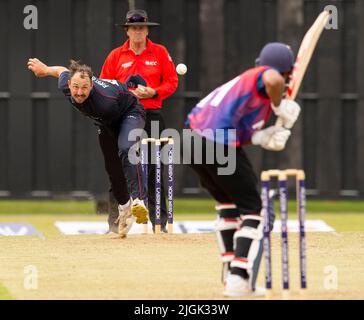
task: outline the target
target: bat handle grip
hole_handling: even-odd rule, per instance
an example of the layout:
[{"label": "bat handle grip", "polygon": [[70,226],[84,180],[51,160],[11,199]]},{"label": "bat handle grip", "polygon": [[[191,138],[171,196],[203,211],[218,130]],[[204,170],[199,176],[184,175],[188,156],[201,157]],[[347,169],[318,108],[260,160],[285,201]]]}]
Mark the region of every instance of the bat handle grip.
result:
[{"label": "bat handle grip", "polygon": [[275,127],[278,128],[282,128],[283,126],[283,122],[281,118],[279,116],[276,120]]}]

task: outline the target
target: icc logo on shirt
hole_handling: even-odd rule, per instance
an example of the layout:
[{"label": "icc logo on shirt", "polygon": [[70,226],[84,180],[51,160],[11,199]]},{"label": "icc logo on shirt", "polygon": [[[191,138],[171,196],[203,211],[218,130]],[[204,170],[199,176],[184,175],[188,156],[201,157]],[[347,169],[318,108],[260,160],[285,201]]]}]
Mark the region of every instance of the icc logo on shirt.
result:
[{"label": "icc logo on shirt", "polygon": [[157,64],[157,61],[145,61],[145,65],[154,66],[158,65]]}]

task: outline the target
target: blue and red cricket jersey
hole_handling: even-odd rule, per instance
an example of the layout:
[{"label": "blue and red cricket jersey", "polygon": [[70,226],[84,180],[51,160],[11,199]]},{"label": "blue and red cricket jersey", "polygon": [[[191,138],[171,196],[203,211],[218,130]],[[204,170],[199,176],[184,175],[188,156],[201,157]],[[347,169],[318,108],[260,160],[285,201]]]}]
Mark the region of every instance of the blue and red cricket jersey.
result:
[{"label": "blue and red cricket jersey", "polygon": [[[228,82],[213,91],[196,105],[189,114],[187,121],[191,129],[201,130],[201,135],[211,140],[221,143],[232,145],[237,147],[246,144],[251,143],[251,138],[254,131],[262,129],[269,119],[272,113],[271,104],[271,99],[266,95],[262,75],[270,67],[266,66],[261,66],[250,69]],[[222,129],[223,134],[216,134],[216,129]],[[231,134],[228,129],[236,129],[236,134]]]}]

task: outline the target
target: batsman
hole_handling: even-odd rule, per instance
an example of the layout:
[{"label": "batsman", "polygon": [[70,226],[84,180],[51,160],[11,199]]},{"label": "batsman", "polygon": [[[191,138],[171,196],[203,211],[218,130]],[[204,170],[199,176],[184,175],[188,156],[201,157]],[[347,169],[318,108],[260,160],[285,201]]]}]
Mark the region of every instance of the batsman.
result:
[{"label": "batsman", "polygon": [[[187,123],[192,130],[194,139],[189,149],[184,143],[183,152],[188,151],[191,157],[191,167],[198,174],[202,186],[206,188],[217,202],[216,208],[218,217],[216,221],[216,232],[223,269],[224,296],[264,295],[263,289],[256,288],[255,284],[262,253],[263,223],[262,208],[257,176],[244,150],[245,145],[252,144],[271,151],[280,151],[284,149],[292,128],[300,113],[300,106],[292,100],[283,99],[294,64],[294,56],[290,47],[283,43],[274,42],[264,46],[256,62],[256,66],[248,70],[216,89],[198,103],[188,115]],[[198,143],[204,149],[223,147],[225,154],[234,154],[235,169],[231,175],[218,174],[222,165],[198,154],[198,148],[192,145]],[[278,117],[283,126],[265,126],[273,113]],[[218,130],[223,130],[224,134],[217,135]],[[202,162],[193,160],[199,158]]]},{"label": "batsman", "polygon": [[[139,159],[130,157],[137,157],[137,153],[131,148],[137,148],[135,141],[128,140],[128,135],[131,130],[140,130],[141,135],[145,122],[145,110],[136,97],[128,89],[126,85],[115,81],[106,81],[93,76],[92,71],[90,67],[72,60],[68,68],[61,66],[48,66],[36,58],[30,58],[27,64],[29,69],[38,77],[52,76],[58,78],[58,87],[75,109],[93,120],[96,125],[106,127],[109,147],[107,152],[102,148],[105,161],[105,167],[112,185],[127,186],[128,190],[116,187],[112,190],[123,190],[114,195],[118,202],[119,215],[116,221],[120,237],[124,239],[134,222],[141,223],[148,221],[148,210],[145,206],[144,201],[146,193]],[[110,167],[111,159],[121,159],[120,163],[124,176],[117,175]]]}]

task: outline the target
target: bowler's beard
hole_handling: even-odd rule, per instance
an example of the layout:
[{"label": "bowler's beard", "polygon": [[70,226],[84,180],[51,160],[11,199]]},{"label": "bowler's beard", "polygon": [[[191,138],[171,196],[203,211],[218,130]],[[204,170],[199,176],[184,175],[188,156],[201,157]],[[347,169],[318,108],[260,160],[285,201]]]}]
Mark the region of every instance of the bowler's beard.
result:
[{"label": "bowler's beard", "polygon": [[86,100],[86,95],[76,95],[75,94],[74,99],[76,102],[77,103],[81,104],[82,103]]}]

